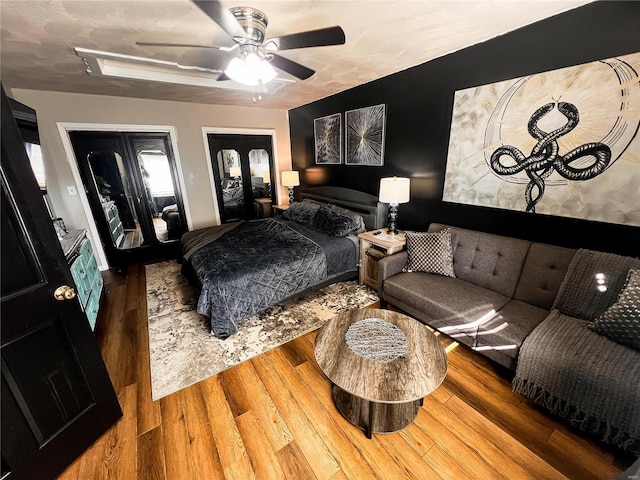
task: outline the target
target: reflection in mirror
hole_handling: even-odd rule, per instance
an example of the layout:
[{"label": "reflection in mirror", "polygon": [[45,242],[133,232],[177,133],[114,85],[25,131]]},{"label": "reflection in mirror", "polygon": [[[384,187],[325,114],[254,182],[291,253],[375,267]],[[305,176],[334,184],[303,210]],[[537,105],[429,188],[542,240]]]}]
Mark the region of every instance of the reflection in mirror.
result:
[{"label": "reflection in mirror", "polygon": [[267,151],[263,149],[253,149],[249,151],[249,163],[251,175],[253,198],[256,199],[270,197],[269,188],[269,182],[265,182],[265,178],[270,178],[269,160],[269,156]]},{"label": "reflection in mirror", "polygon": [[139,231],[138,220],[133,207],[130,186],[123,163],[121,154],[111,151],[93,151],[88,156],[89,168],[97,189],[104,214],[109,226],[110,235],[114,245],[119,249],[132,248],[131,242],[125,241],[125,235],[130,237],[130,232]]},{"label": "reflection in mirror", "polygon": [[138,161],[150,210],[153,220],[154,231],[157,239],[162,242],[173,240],[181,235],[180,221],[169,160],[163,150],[143,150],[138,152]]},{"label": "reflection in mirror", "polygon": [[221,180],[221,187],[224,211],[224,216],[226,221],[230,221],[244,218],[244,194],[241,181],[241,170],[240,159],[238,151],[234,150],[222,149],[217,154],[217,159]]}]

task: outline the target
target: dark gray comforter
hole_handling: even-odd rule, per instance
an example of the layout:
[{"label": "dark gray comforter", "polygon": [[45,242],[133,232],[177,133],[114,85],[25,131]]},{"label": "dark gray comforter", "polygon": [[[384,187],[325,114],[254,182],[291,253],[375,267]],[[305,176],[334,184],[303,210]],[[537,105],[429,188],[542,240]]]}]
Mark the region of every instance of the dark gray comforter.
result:
[{"label": "dark gray comforter", "polygon": [[357,254],[354,242],[346,238],[330,237],[295,223],[279,219],[268,218],[254,221],[244,222],[227,231],[214,241],[201,246],[189,255],[190,268],[201,287],[197,311],[210,318],[212,335],[224,339],[235,333],[242,321],[264,309],[274,305],[285,299],[320,283],[327,278],[344,272],[356,270]]}]

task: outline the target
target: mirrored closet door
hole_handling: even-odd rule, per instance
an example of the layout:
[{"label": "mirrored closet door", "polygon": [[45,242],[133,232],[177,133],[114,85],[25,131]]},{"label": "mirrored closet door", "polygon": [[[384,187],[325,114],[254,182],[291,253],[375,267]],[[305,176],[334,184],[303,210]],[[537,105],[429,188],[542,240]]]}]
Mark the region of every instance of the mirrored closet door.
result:
[{"label": "mirrored closet door", "polygon": [[184,211],[169,135],[164,133],[80,132],[69,133],[84,186],[110,265],[119,266],[151,257],[170,254],[175,251],[178,240],[186,230]]},{"label": "mirrored closet door", "polygon": [[226,223],[243,219],[250,219],[271,216],[273,199],[272,188],[274,176],[272,148],[272,137],[267,135],[247,135],[209,134],[208,139],[215,182],[219,213],[222,223]]}]

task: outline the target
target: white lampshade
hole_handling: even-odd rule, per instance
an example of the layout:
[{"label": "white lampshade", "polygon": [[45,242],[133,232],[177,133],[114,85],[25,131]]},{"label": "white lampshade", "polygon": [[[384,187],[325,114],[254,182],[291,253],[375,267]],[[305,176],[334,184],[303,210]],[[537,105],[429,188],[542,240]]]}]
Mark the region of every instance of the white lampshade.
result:
[{"label": "white lampshade", "polygon": [[402,177],[389,177],[380,179],[380,184],[379,201],[385,203],[393,203],[400,204],[409,202],[410,198],[410,179]]},{"label": "white lampshade", "polygon": [[299,186],[300,184],[298,171],[283,171],[282,174],[282,185],[289,187]]},{"label": "white lampshade", "polygon": [[271,180],[270,173],[270,171],[269,170],[265,170],[262,175],[263,181],[264,183],[269,184]]},{"label": "white lampshade", "polygon": [[241,167],[233,166],[234,167],[230,167],[230,176],[235,177],[240,177],[242,174]]}]

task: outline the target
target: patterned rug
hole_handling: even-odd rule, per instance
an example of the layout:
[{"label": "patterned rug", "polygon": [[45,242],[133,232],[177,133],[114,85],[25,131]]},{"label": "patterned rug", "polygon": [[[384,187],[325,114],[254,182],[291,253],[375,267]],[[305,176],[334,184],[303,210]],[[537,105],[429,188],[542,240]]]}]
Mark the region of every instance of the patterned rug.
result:
[{"label": "patterned rug", "polygon": [[270,308],[242,323],[238,332],[225,340],[218,339],[210,334],[206,318],[195,311],[196,295],[186,280],[180,273],[180,265],[171,261],[146,266],[147,298],[148,308],[152,396],[156,400],[211,376],[318,328],[335,315],[346,310],[365,307],[378,300],[375,291],[354,281],[338,283]]}]

